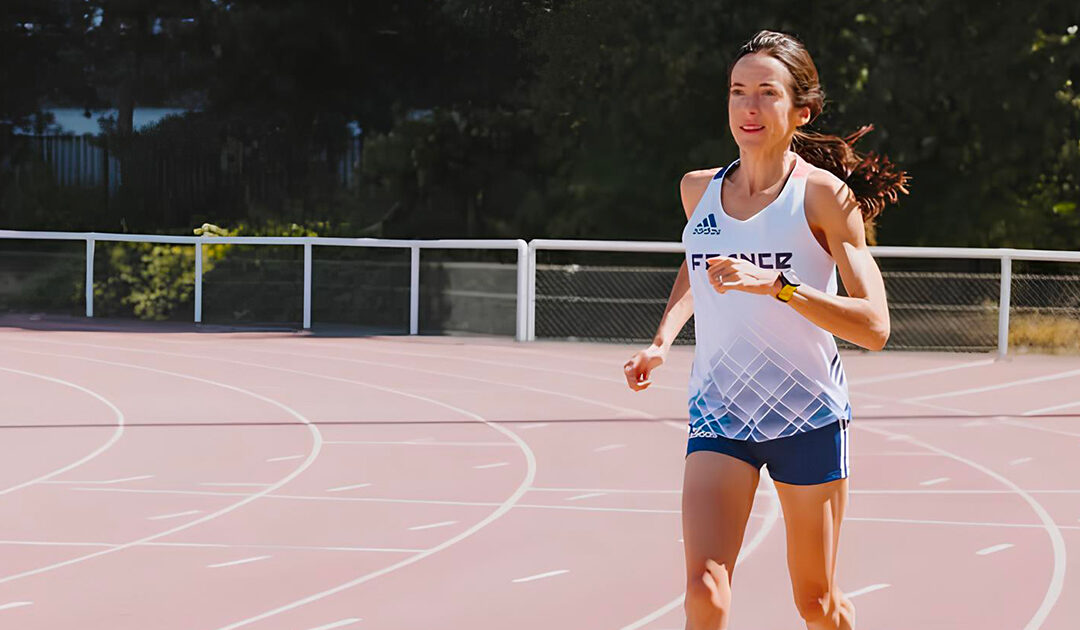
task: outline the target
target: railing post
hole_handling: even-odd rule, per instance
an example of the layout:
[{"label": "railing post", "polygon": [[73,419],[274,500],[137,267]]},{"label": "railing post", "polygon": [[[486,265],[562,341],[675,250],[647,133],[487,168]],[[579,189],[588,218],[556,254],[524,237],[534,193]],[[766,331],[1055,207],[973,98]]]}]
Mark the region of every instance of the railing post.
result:
[{"label": "railing post", "polygon": [[517,263],[516,304],[516,317],[515,340],[524,341],[528,340],[528,325],[529,265],[529,247],[525,241],[519,240]]},{"label": "railing post", "polygon": [[304,264],[303,271],[303,328],[306,330],[311,328],[311,302],[312,280],[312,249],[313,247],[311,242],[305,242],[303,245]]},{"label": "railing post", "polygon": [[536,285],[537,260],[536,247],[531,241],[528,246],[527,265],[527,303],[526,307],[527,313],[527,329],[526,340],[531,341],[535,341],[535,319]]},{"label": "railing post", "polygon": [[1008,352],[1009,320],[1009,314],[1011,302],[1011,256],[1001,256],[1000,290],[999,295],[998,342],[998,358],[1005,358]]},{"label": "railing post", "polygon": [[194,281],[195,285],[194,290],[194,322],[198,324],[202,322],[203,265],[203,243],[198,241],[195,245],[195,274]]},{"label": "railing post", "polygon": [[87,237],[86,242],[86,259],[85,282],[85,295],[86,317],[93,318],[94,276],[94,263],[95,241],[92,237]]},{"label": "railing post", "polygon": [[414,335],[418,334],[419,314],[419,299],[420,253],[420,249],[418,245],[411,245],[410,298],[410,325],[409,334]]}]

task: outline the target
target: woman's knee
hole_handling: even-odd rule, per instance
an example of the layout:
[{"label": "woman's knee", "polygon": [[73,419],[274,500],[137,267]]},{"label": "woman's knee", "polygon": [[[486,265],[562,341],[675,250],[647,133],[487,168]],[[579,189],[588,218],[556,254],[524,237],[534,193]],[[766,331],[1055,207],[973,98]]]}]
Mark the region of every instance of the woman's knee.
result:
[{"label": "woman's knee", "polygon": [[798,589],[794,594],[795,604],[800,616],[809,627],[818,628],[849,628],[854,615],[854,609],[849,600],[839,593],[831,593],[828,589],[816,588]]},{"label": "woman's knee", "polygon": [[824,594],[811,591],[807,591],[795,594],[795,604],[801,618],[808,624],[822,621],[826,619],[827,615],[826,606],[828,605],[827,594]]},{"label": "woman's knee", "polygon": [[704,570],[688,575],[685,604],[689,630],[722,630],[726,627],[731,605],[730,577],[727,569],[724,565],[709,561]]}]

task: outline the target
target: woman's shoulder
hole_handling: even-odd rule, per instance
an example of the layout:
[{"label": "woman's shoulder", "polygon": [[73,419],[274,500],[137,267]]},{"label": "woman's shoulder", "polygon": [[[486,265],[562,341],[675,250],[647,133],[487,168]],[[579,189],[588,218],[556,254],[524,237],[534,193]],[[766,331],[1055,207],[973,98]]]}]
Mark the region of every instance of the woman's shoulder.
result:
[{"label": "woman's shoulder", "polygon": [[829,170],[807,163],[808,168],[807,175],[807,194],[809,195],[812,188],[814,192],[819,194],[824,192],[835,193],[846,187],[845,182],[840,178]]},{"label": "woman's shoulder", "polygon": [[689,218],[693,213],[704,194],[710,182],[722,173],[723,167],[712,168],[690,171],[684,174],[680,183],[680,192],[685,214]]},{"label": "woman's shoulder", "polygon": [[813,167],[807,176],[805,195],[805,208],[808,218],[812,224],[821,224],[843,219],[849,212],[858,210],[858,203],[852,191],[842,179],[830,171],[819,167]]},{"label": "woman's shoulder", "polygon": [[681,186],[694,185],[705,185],[720,174],[724,167],[714,167],[710,168],[690,171],[684,174],[681,181]]}]

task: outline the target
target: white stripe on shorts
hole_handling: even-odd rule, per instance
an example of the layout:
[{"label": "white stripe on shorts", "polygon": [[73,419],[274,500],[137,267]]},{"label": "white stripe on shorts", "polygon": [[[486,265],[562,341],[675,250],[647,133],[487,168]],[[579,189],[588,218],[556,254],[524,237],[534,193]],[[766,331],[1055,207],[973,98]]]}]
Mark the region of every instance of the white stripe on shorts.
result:
[{"label": "white stripe on shorts", "polygon": [[840,466],[841,478],[847,477],[847,469],[848,465],[847,454],[848,447],[847,443],[848,439],[847,432],[847,428],[843,426],[843,422],[841,420],[840,427]]},{"label": "white stripe on shorts", "polygon": [[848,434],[848,427],[846,423],[840,431],[843,436],[843,451],[842,455],[843,459],[841,465],[843,468],[843,477],[847,477],[851,467],[851,445],[849,442],[850,438]]}]

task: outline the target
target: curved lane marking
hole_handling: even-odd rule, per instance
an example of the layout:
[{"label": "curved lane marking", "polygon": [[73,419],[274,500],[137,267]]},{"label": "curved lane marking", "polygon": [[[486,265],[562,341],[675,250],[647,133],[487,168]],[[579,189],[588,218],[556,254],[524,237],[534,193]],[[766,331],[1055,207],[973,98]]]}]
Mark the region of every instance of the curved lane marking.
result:
[{"label": "curved lane marking", "polygon": [[124,433],[125,417],[122,411],[114,404],[103,396],[89,389],[68,381],[36,373],[4,367],[0,367],[0,371],[4,371],[33,377],[71,387],[96,399],[110,408],[116,419],[117,426],[109,440],[94,451],[74,462],[36,478],[8,488],[0,490],[0,496],[7,494],[28,486],[48,480],[56,476],[76,468],[93,459],[113,446]]}]

